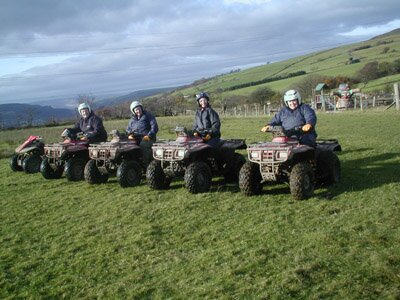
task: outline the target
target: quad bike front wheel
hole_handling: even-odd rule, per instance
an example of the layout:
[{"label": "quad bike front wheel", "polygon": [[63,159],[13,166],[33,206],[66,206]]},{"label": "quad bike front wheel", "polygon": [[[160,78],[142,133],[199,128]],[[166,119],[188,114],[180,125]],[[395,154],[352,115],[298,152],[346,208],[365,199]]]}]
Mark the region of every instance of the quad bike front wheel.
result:
[{"label": "quad bike front wheel", "polygon": [[30,155],[28,155],[23,159],[22,166],[23,170],[27,173],[36,173],[40,171],[40,166],[42,161],[42,157],[38,153],[34,153]]},{"label": "quad bike front wheel", "polygon": [[139,185],[141,178],[141,167],[139,163],[135,161],[132,161],[124,160],[120,165],[117,170],[117,174],[116,174],[119,179],[120,186],[125,188],[126,187],[133,187]]},{"label": "quad bike front wheel", "polygon": [[147,168],[146,175],[147,182],[150,187],[150,188],[158,190],[167,189],[168,189],[171,181],[171,178],[167,177],[164,172],[161,165],[161,162],[157,160],[153,160],[148,166]]},{"label": "quad bike front wheel", "polygon": [[54,168],[51,166],[49,162],[47,157],[43,159],[42,162],[40,166],[40,171],[44,178],[49,179],[56,179],[61,178],[62,174],[64,170],[63,166],[57,166]]},{"label": "quad bike front wheel", "polygon": [[210,190],[212,179],[212,174],[210,168],[206,162],[200,161],[194,161],[187,167],[184,175],[185,185],[189,192],[194,194],[207,192]]},{"label": "quad bike front wheel", "polygon": [[289,181],[291,194],[295,200],[301,200],[306,199],[312,196],[314,191],[315,179],[314,170],[309,162],[304,161],[298,163],[294,165],[291,171]]},{"label": "quad bike front wheel", "polygon": [[18,164],[18,160],[19,154],[14,154],[10,159],[9,163],[10,165],[11,170],[17,172],[17,171],[21,171],[23,170],[22,166]]},{"label": "quad bike front wheel", "polygon": [[259,195],[261,193],[262,189],[262,177],[260,173],[259,165],[252,162],[246,162],[242,167],[239,174],[239,187],[243,193],[247,196]]},{"label": "quad bike front wheel", "polygon": [[99,170],[94,160],[89,160],[86,164],[84,170],[84,177],[86,181],[90,184],[97,184],[106,183],[108,180],[109,176],[106,172],[106,174],[102,174]]},{"label": "quad bike front wheel", "polygon": [[80,158],[71,158],[66,161],[64,172],[66,177],[69,181],[80,181],[84,179],[84,170],[86,162],[84,159]]}]

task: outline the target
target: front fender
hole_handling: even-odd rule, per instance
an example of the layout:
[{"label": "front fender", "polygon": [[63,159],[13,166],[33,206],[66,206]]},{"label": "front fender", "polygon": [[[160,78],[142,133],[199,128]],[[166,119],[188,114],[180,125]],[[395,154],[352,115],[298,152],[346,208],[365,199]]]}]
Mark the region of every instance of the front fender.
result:
[{"label": "front fender", "polygon": [[289,155],[288,160],[299,161],[303,161],[314,160],[315,158],[315,150],[313,147],[306,145],[300,145],[300,146],[293,148]]}]

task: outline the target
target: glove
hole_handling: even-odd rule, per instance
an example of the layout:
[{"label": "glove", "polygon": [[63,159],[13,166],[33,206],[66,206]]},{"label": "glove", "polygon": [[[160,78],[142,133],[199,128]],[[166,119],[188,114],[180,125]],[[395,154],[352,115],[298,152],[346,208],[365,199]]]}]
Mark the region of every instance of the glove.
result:
[{"label": "glove", "polygon": [[143,141],[150,141],[150,137],[147,135],[146,134],[143,138]]},{"label": "glove", "polygon": [[270,129],[270,125],[267,125],[261,128],[261,132],[266,132]]},{"label": "glove", "polygon": [[61,133],[61,137],[67,137],[69,134],[69,130],[67,129],[63,129],[65,130]]},{"label": "glove", "polygon": [[198,136],[199,138],[199,133],[198,132],[194,132],[193,135],[193,136],[197,138]]},{"label": "glove", "polygon": [[211,139],[211,135],[209,134],[208,134],[202,139],[205,141],[209,141]]},{"label": "glove", "polygon": [[134,134],[129,134],[128,137],[129,140],[134,140],[135,138]]},{"label": "glove", "polygon": [[85,141],[89,139],[85,136],[81,136],[83,137],[80,137],[80,140]]},{"label": "glove", "polygon": [[305,132],[307,132],[311,130],[312,129],[312,125],[310,124],[306,124],[302,127],[302,131]]}]

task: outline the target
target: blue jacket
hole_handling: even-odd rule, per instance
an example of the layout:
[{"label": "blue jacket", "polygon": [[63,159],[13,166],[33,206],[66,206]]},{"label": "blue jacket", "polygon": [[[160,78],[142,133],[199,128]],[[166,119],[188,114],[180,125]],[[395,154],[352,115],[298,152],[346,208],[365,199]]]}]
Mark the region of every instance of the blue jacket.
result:
[{"label": "blue jacket", "polygon": [[201,109],[197,109],[192,129],[200,133],[204,130],[210,131],[212,138],[218,138],[221,136],[220,129],[221,125],[218,113],[211,108],[212,107],[208,107],[203,110]]},{"label": "blue jacket", "polygon": [[81,117],[78,121],[73,128],[67,128],[72,134],[76,134],[80,132],[84,132],[86,136],[90,142],[105,142],[107,139],[107,133],[103,125],[102,119],[96,115],[92,111],[87,118]]},{"label": "blue jacket", "polygon": [[147,135],[148,136],[155,140],[156,139],[156,135],[158,131],[158,126],[157,122],[155,118],[150,112],[144,111],[143,110],[143,114],[139,120],[135,114],[133,114],[129,122],[126,130],[127,134],[133,133],[140,138]]},{"label": "blue jacket", "polygon": [[297,137],[300,139],[300,143],[314,145],[316,140],[317,134],[315,130],[317,119],[315,112],[308,104],[300,104],[297,109],[293,110],[287,107],[282,108],[272,119],[268,124],[273,126],[280,125],[286,130],[294,129],[295,127],[302,126],[306,124],[312,124],[312,129],[307,133]]}]

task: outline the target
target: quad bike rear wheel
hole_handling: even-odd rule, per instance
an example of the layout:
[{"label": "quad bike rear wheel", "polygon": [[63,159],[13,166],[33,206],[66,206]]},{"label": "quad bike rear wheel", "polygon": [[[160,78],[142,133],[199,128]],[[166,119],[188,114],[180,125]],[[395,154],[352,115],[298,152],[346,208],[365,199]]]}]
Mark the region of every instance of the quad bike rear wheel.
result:
[{"label": "quad bike rear wheel", "polygon": [[291,171],[289,181],[290,187],[290,191],[292,195],[295,200],[301,200],[306,199],[312,196],[314,191],[315,179],[314,170],[309,162],[304,161],[298,163],[294,165]]},{"label": "quad bike rear wheel", "polygon": [[158,190],[167,189],[168,189],[171,181],[171,178],[167,177],[164,172],[161,165],[161,162],[157,160],[153,160],[148,166],[147,168],[146,175],[147,182],[150,187],[150,188]]},{"label": "quad bike rear wheel", "polygon": [[44,178],[49,179],[56,179],[61,178],[62,174],[64,170],[63,166],[57,166],[54,168],[51,166],[49,162],[47,157],[43,159],[42,162],[40,166],[40,171]]},{"label": "quad bike rear wheel", "polygon": [[232,162],[230,162],[230,166],[224,176],[226,182],[237,182],[238,180],[240,171],[242,167],[245,163],[246,161],[245,159],[242,155],[238,153],[234,153],[234,156]]},{"label": "quad bike rear wheel", "polygon": [[321,184],[331,185],[339,182],[341,177],[341,166],[340,161],[336,154],[332,151],[322,151],[318,160],[318,170],[319,174],[323,174],[320,177]]},{"label": "quad bike rear wheel", "polygon": [[19,154],[14,154],[10,159],[9,163],[10,165],[11,170],[14,171],[21,171],[23,170],[22,165],[21,167],[18,163],[18,158]]},{"label": "quad bike rear wheel", "polygon": [[84,169],[86,162],[84,159],[80,158],[71,158],[66,161],[64,172],[66,177],[69,181],[80,181],[84,179]]},{"label": "quad bike rear wheel", "polygon": [[30,155],[28,155],[23,159],[22,166],[23,170],[27,173],[36,173],[40,171],[40,166],[42,161],[42,157],[38,153],[34,153]]},{"label": "quad bike rear wheel", "polygon": [[261,194],[262,188],[262,178],[258,164],[251,162],[246,162],[242,167],[239,174],[239,187],[243,193],[247,196],[257,195]]},{"label": "quad bike rear wheel", "polygon": [[106,183],[108,180],[109,176],[106,172],[106,174],[102,174],[99,170],[94,160],[89,160],[86,164],[84,170],[84,177],[86,181],[90,184],[97,184]]},{"label": "quad bike rear wheel", "polygon": [[207,192],[210,190],[212,179],[212,174],[210,168],[206,162],[200,161],[195,161],[191,163],[186,169],[184,177],[185,185],[189,192],[194,194]]},{"label": "quad bike rear wheel", "polygon": [[139,163],[135,161],[132,161],[124,160],[120,165],[117,170],[117,174],[116,174],[119,179],[120,186],[125,188],[126,187],[133,187],[139,185],[141,178],[141,167]]}]

